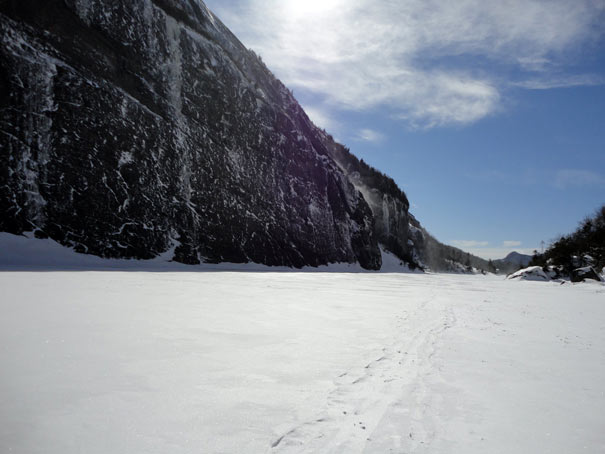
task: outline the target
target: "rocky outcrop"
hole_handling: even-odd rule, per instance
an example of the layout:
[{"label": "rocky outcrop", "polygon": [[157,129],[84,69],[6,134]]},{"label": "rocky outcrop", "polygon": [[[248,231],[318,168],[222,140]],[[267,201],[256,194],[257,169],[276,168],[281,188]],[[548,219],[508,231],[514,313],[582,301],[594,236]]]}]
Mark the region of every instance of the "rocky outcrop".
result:
[{"label": "rocky outcrop", "polygon": [[[82,252],[108,257],[151,258],[177,244],[174,259],[186,263],[232,261],[294,266],[356,261],[366,268],[380,269],[380,254],[373,210],[330,153],[335,143],[314,126],[288,90],[270,72],[255,54],[245,48],[201,2],[194,0],[142,0],[122,2],[107,0],[0,1],[0,119],[1,123],[0,176],[0,230],[16,233],[32,230]],[[395,206],[377,221],[378,231],[404,231],[407,206]]]},{"label": "rocky outcrop", "polygon": [[585,267],[574,269],[571,274],[571,282],[583,282],[586,280],[594,280],[598,282],[602,281],[601,277],[593,267],[587,266],[589,267]]},{"label": "rocky outcrop", "polygon": [[287,88],[198,0],[45,0],[0,0],[0,230],[18,234],[31,230],[39,237],[49,237],[80,252],[106,257],[149,259],[174,247],[174,260],[185,263],[214,262],[250,262],[297,267],[356,261],[369,270],[381,268],[380,245],[413,267],[455,271],[461,267],[485,269],[487,262],[436,241],[409,212],[408,198],[392,179],[358,159],[324,131],[315,127]]},{"label": "rocky outcrop", "polygon": [[422,249],[426,239],[419,223],[409,211],[409,202],[406,195],[391,178],[370,166],[350,153],[349,149],[340,144],[330,142],[331,137],[326,134],[326,138],[331,145],[328,148],[330,155],[347,175],[355,187],[361,192],[371,208],[374,218],[374,229],[376,237],[386,250],[391,252],[409,264],[411,268],[424,267],[423,258],[419,253]]}]

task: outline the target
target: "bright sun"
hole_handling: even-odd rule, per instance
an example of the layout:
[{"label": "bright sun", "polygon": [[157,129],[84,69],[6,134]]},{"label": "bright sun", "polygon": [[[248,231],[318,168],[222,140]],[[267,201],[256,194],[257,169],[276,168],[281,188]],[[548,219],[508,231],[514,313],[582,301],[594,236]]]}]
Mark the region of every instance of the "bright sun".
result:
[{"label": "bright sun", "polygon": [[342,0],[285,0],[283,3],[288,15],[295,16],[318,15],[328,12],[330,10],[335,9],[338,5],[342,3]]}]

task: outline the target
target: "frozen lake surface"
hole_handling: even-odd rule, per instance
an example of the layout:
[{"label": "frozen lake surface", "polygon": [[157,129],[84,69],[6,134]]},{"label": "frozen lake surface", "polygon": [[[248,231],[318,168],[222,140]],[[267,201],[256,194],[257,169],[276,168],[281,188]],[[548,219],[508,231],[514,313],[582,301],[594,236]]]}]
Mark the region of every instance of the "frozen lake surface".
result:
[{"label": "frozen lake surface", "polygon": [[598,284],[564,284],[507,281],[493,276],[343,273],[66,271],[58,272],[0,272],[0,452],[7,453],[294,453],[605,453],[605,286]]}]

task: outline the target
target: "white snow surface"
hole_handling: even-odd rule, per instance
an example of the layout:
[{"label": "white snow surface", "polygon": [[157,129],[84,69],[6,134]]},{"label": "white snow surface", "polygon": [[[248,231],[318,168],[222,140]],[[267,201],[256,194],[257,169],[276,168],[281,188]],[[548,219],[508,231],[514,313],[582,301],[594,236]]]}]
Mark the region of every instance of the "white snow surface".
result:
[{"label": "white snow surface", "polygon": [[552,453],[605,452],[605,286],[599,283],[570,285],[510,281],[493,276],[414,274],[243,272],[23,271],[0,273],[0,452],[5,453],[351,453]]}]

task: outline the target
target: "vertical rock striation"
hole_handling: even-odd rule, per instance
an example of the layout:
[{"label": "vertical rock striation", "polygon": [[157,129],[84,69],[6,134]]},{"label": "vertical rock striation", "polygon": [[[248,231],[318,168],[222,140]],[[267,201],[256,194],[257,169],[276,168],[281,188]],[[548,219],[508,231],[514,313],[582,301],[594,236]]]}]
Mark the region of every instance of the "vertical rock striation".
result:
[{"label": "vertical rock striation", "polygon": [[368,269],[380,269],[381,259],[369,205],[330,157],[324,140],[290,93],[252,52],[246,49],[200,2],[184,0],[143,0],[127,2],[104,0],[22,0],[0,2],[0,30],[3,44],[0,55],[1,160],[0,229],[15,233],[34,230],[38,236],[48,236],[77,250],[107,257],[151,258],[177,244],[174,259],[186,263],[230,261],[296,266],[356,261]]},{"label": "vertical rock striation", "polygon": [[34,231],[37,236],[51,238],[78,251],[106,257],[152,258],[174,247],[174,259],[183,263],[216,262],[251,262],[298,267],[339,262],[357,262],[367,269],[381,268],[379,244],[413,266],[422,263],[426,234],[408,211],[409,201],[393,180],[364,164],[312,123],[286,87],[199,0],[1,0],[0,13],[0,231],[19,233]]}]

